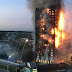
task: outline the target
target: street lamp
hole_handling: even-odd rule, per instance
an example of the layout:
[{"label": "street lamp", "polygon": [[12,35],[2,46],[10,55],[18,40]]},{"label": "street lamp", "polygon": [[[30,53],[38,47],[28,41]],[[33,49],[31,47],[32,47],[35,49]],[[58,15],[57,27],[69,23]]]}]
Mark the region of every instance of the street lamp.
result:
[{"label": "street lamp", "polygon": [[19,58],[22,58],[22,56],[25,46],[25,44],[29,42],[29,39],[27,38],[25,38],[25,42],[21,53],[21,57]]},{"label": "street lamp", "polygon": [[10,57],[9,55],[8,60],[11,60],[11,56]]},{"label": "street lamp", "polygon": [[25,42],[26,44],[29,40],[27,37],[25,40]]},{"label": "street lamp", "polygon": [[11,58],[11,56],[8,57]]}]

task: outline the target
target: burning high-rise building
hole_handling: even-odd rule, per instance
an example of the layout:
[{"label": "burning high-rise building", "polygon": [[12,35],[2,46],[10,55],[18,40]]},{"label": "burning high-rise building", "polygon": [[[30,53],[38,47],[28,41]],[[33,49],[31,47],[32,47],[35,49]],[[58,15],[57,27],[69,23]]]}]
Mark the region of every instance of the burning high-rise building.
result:
[{"label": "burning high-rise building", "polygon": [[[59,23],[59,19],[62,15],[61,6],[61,0],[56,0],[56,3],[52,5],[52,4],[45,7],[36,8],[35,15],[35,41],[36,55],[36,62],[38,62],[42,64],[46,64],[54,62],[55,59],[54,58],[56,54],[55,51],[56,53],[56,48],[58,48],[59,42],[58,44],[59,40],[59,33],[62,33],[62,22],[59,27],[59,25],[60,21]],[[61,13],[61,16],[58,15]],[[60,30],[59,28],[60,26]],[[62,38],[62,35],[61,36]]]}]

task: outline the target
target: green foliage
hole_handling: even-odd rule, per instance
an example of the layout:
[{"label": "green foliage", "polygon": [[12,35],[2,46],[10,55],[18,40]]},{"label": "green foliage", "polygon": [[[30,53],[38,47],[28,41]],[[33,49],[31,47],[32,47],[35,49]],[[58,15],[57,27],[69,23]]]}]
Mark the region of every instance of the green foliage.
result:
[{"label": "green foliage", "polygon": [[34,55],[32,51],[32,47],[33,49],[32,45],[30,45],[26,44],[23,54],[22,59],[24,61],[29,61],[27,62],[33,61]]},{"label": "green foliage", "polygon": [[0,32],[0,39],[1,41],[4,35],[5,37],[6,32]]},{"label": "green foliage", "polygon": [[8,57],[7,54],[3,53],[5,54],[0,54],[0,59],[6,59],[7,61]]},{"label": "green foliage", "polygon": [[[13,31],[9,32],[8,31],[6,32],[0,32],[0,39],[3,40],[3,43],[5,43],[9,44],[10,47],[12,51],[16,51],[15,50],[17,51],[19,55],[17,57],[19,58],[23,48],[24,44],[25,44],[24,50],[23,54],[23,58],[22,59],[26,61],[31,61],[33,58],[32,47],[33,49],[32,43],[30,46],[28,42],[26,45],[25,42],[21,42],[22,39],[24,38],[28,38],[30,40],[34,39],[32,37],[32,32],[28,32],[24,31],[23,32],[21,31],[17,31],[13,32],[15,31],[11,32]],[[5,40],[9,40],[6,42],[4,42],[4,39]],[[1,57],[2,59],[2,54]],[[6,57],[7,59],[7,56]]]}]

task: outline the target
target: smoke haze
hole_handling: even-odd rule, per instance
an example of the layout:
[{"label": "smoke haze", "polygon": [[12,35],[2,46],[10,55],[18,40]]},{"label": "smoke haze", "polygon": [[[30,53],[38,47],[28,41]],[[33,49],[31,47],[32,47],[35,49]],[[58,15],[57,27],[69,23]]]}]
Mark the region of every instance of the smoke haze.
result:
[{"label": "smoke haze", "polygon": [[[64,30],[63,31],[65,33],[65,38],[62,43],[62,42],[60,47],[61,49],[60,50],[61,53],[64,52],[64,56],[66,58],[66,56],[68,57],[72,53],[72,44],[71,43],[72,43],[72,32],[71,31],[72,31],[72,10],[71,10],[72,7],[71,7],[72,5],[71,4],[72,4],[72,1],[71,0],[60,0],[60,3],[61,3],[64,13]],[[28,0],[28,5],[29,5],[29,8],[32,12],[33,13],[33,22],[32,23],[35,25],[35,10],[36,8],[44,7],[47,8],[48,6],[55,5],[58,3],[58,0]],[[69,5],[70,4],[70,5]],[[35,27],[34,27],[35,28]],[[35,30],[35,29],[34,30]]]}]

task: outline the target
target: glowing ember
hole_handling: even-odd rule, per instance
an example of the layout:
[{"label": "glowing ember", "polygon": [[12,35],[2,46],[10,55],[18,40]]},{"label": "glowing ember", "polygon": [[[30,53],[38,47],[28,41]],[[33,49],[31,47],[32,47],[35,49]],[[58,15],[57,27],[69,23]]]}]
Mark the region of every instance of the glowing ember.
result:
[{"label": "glowing ember", "polygon": [[40,23],[41,26],[44,26],[46,24],[44,23]]},{"label": "glowing ember", "polygon": [[52,27],[51,33],[54,34],[54,29]]},{"label": "glowing ember", "polygon": [[44,45],[47,46],[47,44]]},{"label": "glowing ember", "polygon": [[49,40],[50,42],[52,41],[50,40]]},{"label": "glowing ember", "polygon": [[41,28],[44,30],[45,30],[45,28]]},{"label": "glowing ember", "polygon": [[49,8],[47,8],[47,13],[49,13]]},{"label": "glowing ember", "polygon": [[42,36],[45,37],[45,35]]},{"label": "glowing ember", "polygon": [[46,36],[43,34],[41,34],[40,37],[44,38]]},{"label": "glowing ember", "polygon": [[41,22],[44,22],[44,19],[41,19]]},{"label": "glowing ember", "polygon": [[46,40],[46,37],[42,38]]},{"label": "glowing ember", "polygon": [[51,39],[48,40],[51,44],[52,40]]}]

